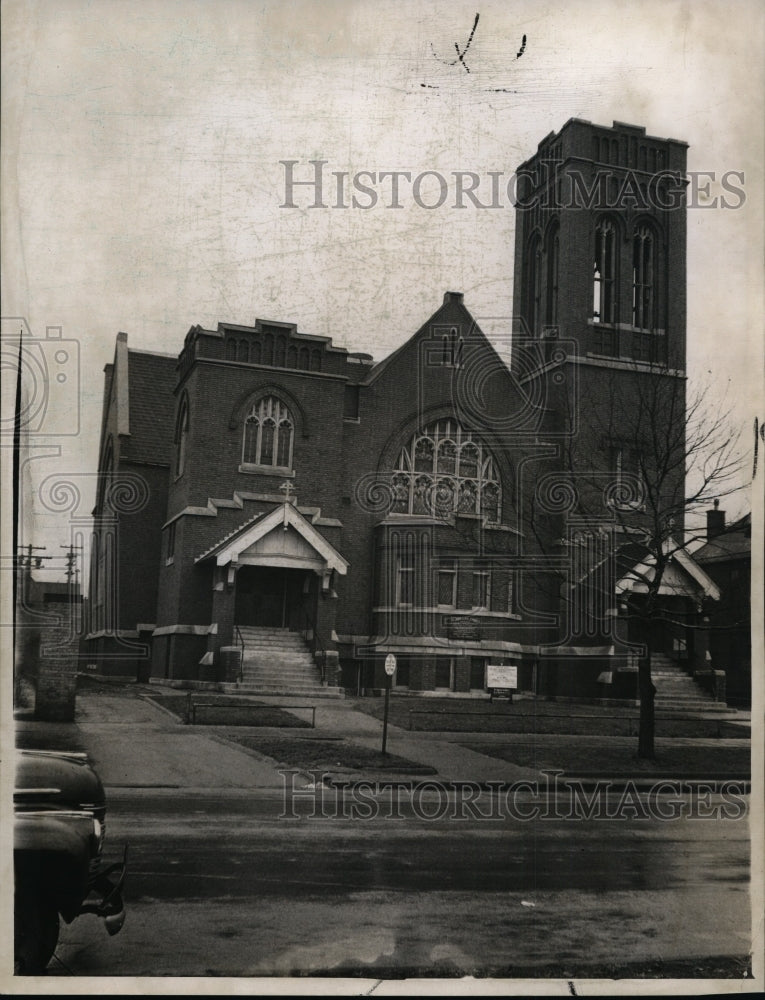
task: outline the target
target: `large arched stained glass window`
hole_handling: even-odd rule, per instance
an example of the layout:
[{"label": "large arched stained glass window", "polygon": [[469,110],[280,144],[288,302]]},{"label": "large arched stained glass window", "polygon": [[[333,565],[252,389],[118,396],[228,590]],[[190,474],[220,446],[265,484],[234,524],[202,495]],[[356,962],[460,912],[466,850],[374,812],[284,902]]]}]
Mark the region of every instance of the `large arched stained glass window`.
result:
[{"label": "large arched stained glass window", "polygon": [[392,478],[393,512],[445,518],[455,513],[481,515],[493,523],[499,522],[501,514],[501,488],[495,462],[483,444],[452,419],[443,419],[429,425],[421,432],[417,433],[401,451]]},{"label": "large arched stained glass window", "polygon": [[272,396],[266,396],[256,401],[245,420],[242,461],[244,465],[267,466],[281,468],[291,468],[294,424],[289,410],[281,400]]}]

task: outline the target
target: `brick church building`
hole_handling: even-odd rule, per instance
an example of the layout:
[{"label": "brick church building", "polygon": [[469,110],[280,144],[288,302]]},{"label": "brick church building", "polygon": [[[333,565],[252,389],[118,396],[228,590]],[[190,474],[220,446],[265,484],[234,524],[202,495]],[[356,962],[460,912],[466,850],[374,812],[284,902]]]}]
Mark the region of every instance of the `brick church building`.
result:
[{"label": "brick church building", "polygon": [[[639,410],[657,387],[670,387],[684,422],[686,209],[671,192],[685,178],[686,144],[616,122],[611,129],[572,119],[519,168],[510,367],[484,335],[459,292],[450,292],[417,332],[379,362],[277,321],[189,329],[178,356],[132,350],[121,332],[106,374],[90,582],[88,654],[101,673],[247,692],[366,692],[383,688],[385,657],[395,653],[394,691],[485,695],[488,665],[515,666],[518,690],[557,697],[635,699],[637,650],[643,639],[627,610],[641,595],[641,579],[613,558],[614,542],[647,514],[640,488],[640,448],[622,415]],[[665,573],[664,598],[690,623],[720,594],[713,581],[683,552]],[[651,644],[668,673],[710,666],[700,631],[658,627]],[[683,491],[683,461],[666,483],[666,491]],[[645,555],[634,545],[634,565]]]}]

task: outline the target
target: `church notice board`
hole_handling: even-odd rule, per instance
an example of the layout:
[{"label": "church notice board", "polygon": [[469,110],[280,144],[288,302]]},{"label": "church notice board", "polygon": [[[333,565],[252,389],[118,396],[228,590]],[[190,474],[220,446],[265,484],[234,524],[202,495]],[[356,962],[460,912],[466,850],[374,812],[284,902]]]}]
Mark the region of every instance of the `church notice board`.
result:
[{"label": "church notice board", "polygon": [[517,666],[509,665],[487,664],[486,685],[489,691],[491,701],[496,696],[508,697],[512,703],[512,696],[517,687]]},{"label": "church notice board", "polygon": [[444,624],[448,638],[453,640],[474,641],[480,639],[480,621],[477,617],[469,616],[444,616]]}]

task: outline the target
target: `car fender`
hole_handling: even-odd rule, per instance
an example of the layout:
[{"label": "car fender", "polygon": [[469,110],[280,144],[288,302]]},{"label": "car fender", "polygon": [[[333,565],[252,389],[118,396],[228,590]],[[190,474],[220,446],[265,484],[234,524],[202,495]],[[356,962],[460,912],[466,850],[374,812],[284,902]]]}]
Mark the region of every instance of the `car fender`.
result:
[{"label": "car fender", "polygon": [[16,815],[14,827],[14,866],[17,892],[34,892],[54,903],[66,922],[71,922],[79,911],[81,903],[88,891],[89,868],[94,842],[94,821],[92,816],[82,813],[29,812]]}]

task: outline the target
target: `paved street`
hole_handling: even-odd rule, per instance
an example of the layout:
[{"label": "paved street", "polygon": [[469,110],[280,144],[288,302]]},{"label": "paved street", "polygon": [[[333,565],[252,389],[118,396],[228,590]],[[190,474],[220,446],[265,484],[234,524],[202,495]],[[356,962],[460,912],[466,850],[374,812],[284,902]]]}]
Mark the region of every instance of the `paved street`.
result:
[{"label": "paved street", "polygon": [[[325,785],[295,770],[284,773],[275,762],[228,741],[225,727],[188,727],[141,698],[91,694],[78,702],[77,724],[18,723],[19,743],[87,749],[108,788],[107,855],[128,844],[127,919],[121,934],[110,939],[96,917],[82,917],[63,930],[48,976],[345,976],[378,978],[452,976],[533,976],[555,967],[557,975],[619,974],[676,961],[690,962],[690,975],[705,975],[711,959],[743,959],[750,950],[748,795],[738,792],[692,794],[688,788],[655,796],[617,785],[593,801],[593,786],[581,786],[573,801],[564,787],[545,796],[531,790],[540,773],[460,747],[442,734],[407,734],[392,727],[390,740],[408,756],[438,766],[437,776],[394,776],[394,787]],[[316,739],[340,726],[359,742],[378,739],[379,722],[340,704],[317,713]]]},{"label": "paved street", "polygon": [[748,947],[748,833],[746,820],[580,821],[545,819],[526,822],[497,812],[497,819],[423,819],[442,805],[438,796],[422,796],[415,815],[406,789],[396,810],[387,791],[375,819],[333,819],[334,792],[314,809],[311,799],[299,799],[288,809],[278,793],[222,794],[211,791],[192,794],[150,792],[113,794],[109,820],[110,844],[130,843],[130,875],[126,890],[128,918],[121,936],[110,940],[94,918],[84,918],[64,930],[51,975],[261,976],[305,974],[370,976],[501,975],[543,967],[553,960],[571,964],[571,975],[600,963],[746,954]]}]

